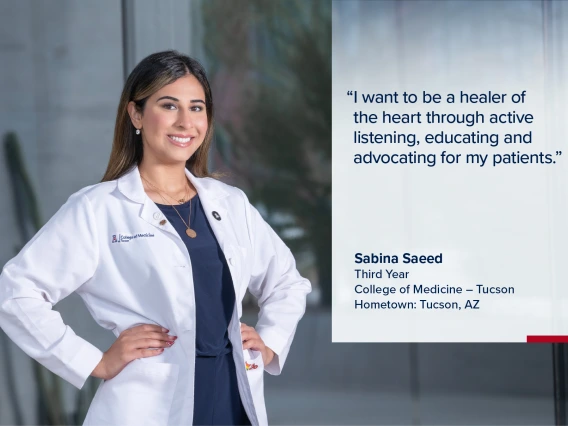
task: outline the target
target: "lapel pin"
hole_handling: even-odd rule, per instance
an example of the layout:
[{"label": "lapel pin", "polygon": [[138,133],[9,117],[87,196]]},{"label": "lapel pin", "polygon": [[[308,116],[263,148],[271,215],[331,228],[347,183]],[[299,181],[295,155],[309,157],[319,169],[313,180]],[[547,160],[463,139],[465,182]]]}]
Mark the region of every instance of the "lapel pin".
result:
[{"label": "lapel pin", "polygon": [[221,220],[221,217],[217,211],[213,211],[212,214],[215,219],[219,221]]},{"label": "lapel pin", "polygon": [[162,225],[165,225],[166,224],[166,220],[164,219],[159,222],[161,226]]}]

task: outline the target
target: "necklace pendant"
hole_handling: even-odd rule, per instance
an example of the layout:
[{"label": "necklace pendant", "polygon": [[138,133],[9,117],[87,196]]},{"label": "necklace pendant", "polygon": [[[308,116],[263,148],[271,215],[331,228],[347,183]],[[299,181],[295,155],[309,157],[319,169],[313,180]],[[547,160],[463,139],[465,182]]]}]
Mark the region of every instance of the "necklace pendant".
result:
[{"label": "necklace pendant", "polygon": [[195,230],[191,229],[192,228],[187,228],[186,231],[187,236],[191,238],[195,238],[197,234],[196,234]]},{"label": "necklace pendant", "polygon": [[177,201],[181,204],[183,204],[185,202],[185,198],[182,198]]}]

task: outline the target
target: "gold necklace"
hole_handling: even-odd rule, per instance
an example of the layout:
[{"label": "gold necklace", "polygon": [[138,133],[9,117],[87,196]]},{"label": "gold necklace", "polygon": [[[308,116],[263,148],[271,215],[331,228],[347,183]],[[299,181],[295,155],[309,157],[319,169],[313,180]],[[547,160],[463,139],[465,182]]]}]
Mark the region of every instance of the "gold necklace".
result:
[{"label": "gold necklace", "polygon": [[[186,235],[191,238],[195,238],[197,236],[196,231],[190,228],[191,213],[192,205],[192,199],[190,199],[190,205],[189,212],[188,223],[185,222],[183,218],[173,204],[171,206],[176,212],[186,227]],[[144,180],[156,190],[166,205],[167,205],[167,203],[159,189],[142,176],[141,176]],[[165,194],[169,197],[167,193]],[[173,199],[172,197],[169,198]],[[188,193],[187,191],[186,194]]]},{"label": "gold necklace", "polygon": [[[173,200],[174,198],[169,195],[166,191],[162,190],[154,185],[141,175],[140,175],[144,181],[154,188],[160,195],[161,197],[160,191],[166,194],[169,198]],[[185,197],[182,198],[178,200],[174,200],[179,203],[177,204],[182,204],[186,201],[186,197],[188,197],[189,191],[189,185],[186,185],[186,187]]]},{"label": "gold necklace", "polygon": [[189,195],[189,186],[186,186],[186,192],[184,197],[178,200],[179,204],[181,204],[185,203],[187,199],[185,198],[189,196],[188,193]]}]

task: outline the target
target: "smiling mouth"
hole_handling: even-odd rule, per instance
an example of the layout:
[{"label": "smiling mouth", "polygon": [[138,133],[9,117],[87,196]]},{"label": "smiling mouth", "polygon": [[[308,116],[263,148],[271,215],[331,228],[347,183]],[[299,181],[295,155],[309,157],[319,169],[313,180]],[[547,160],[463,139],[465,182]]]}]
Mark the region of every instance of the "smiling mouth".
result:
[{"label": "smiling mouth", "polygon": [[195,137],[194,136],[182,137],[170,135],[168,135],[168,139],[175,145],[182,147],[186,147],[190,145],[191,141],[193,141]]},{"label": "smiling mouth", "polygon": [[189,142],[189,141],[194,138],[190,136],[186,137],[181,137],[170,135],[167,136],[174,140],[178,142],[185,143]]}]

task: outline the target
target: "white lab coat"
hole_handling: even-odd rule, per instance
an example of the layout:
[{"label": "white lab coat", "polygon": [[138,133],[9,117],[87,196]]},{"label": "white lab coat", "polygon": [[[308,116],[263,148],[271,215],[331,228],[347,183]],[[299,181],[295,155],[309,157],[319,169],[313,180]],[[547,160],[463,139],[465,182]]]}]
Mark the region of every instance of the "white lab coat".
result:
[{"label": "white lab coat", "polygon": [[[0,276],[0,326],[21,349],[53,372],[80,389],[103,356],[103,352],[74,333],[52,306],[75,290],[81,296],[95,321],[118,336],[123,330],[145,323],[161,325],[178,337],[176,343],[159,355],[132,361],[114,378],[101,383],[92,402],[84,425],[192,425],[195,357],[195,301],[190,257],[183,241],[152,200],[145,194],[138,169],[135,167],[120,179],[89,186],[72,195],[52,218],[15,257],[6,264]],[[208,220],[227,260],[236,293],[236,306],[229,327],[241,398],[252,425],[267,425],[263,386],[263,370],[276,376],[280,373],[287,356],[297,325],[305,310],[306,295],[311,289],[310,283],[299,275],[290,251],[249,202],[241,190],[210,178],[197,178],[186,170],[186,174],[197,190]],[[242,349],[240,329],[241,303],[247,288],[259,299],[260,311],[256,329],[265,343],[277,354],[269,365],[264,366],[260,352]],[[247,370],[244,362],[259,366]]]}]

